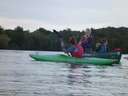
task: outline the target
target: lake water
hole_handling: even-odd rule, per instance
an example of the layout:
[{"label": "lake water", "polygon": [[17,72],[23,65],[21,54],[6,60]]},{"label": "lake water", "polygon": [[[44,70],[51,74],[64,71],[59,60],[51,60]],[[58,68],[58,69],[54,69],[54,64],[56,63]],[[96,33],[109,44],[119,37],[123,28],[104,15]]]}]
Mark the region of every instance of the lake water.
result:
[{"label": "lake water", "polygon": [[[128,64],[124,64],[111,66],[105,66],[85,65],[73,65],[66,63],[62,63],[42,62],[32,60],[29,56],[30,53],[36,53],[33,51],[25,51],[5,50],[0,50],[0,96],[128,96]],[[48,54],[58,54],[55,52],[39,52],[37,53]]]}]

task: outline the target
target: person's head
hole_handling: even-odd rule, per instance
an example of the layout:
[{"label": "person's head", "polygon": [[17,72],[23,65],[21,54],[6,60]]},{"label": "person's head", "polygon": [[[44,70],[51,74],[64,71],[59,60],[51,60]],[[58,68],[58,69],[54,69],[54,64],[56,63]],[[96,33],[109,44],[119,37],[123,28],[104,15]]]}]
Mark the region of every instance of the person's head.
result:
[{"label": "person's head", "polygon": [[108,42],[107,39],[103,38],[104,39],[101,39],[100,43],[105,44],[109,43]]},{"label": "person's head", "polygon": [[77,44],[77,42],[75,38],[76,37],[71,36],[73,37],[69,37],[69,43],[73,44],[73,45]]},{"label": "person's head", "polygon": [[87,35],[85,35],[81,38],[86,39],[87,39]]},{"label": "person's head", "polygon": [[100,39],[100,43],[104,43],[103,39]]}]

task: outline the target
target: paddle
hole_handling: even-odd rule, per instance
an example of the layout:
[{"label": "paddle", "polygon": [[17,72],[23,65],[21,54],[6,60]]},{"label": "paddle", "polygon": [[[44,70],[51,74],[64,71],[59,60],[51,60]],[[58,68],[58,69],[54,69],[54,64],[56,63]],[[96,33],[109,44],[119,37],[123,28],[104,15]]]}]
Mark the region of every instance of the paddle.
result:
[{"label": "paddle", "polygon": [[55,32],[58,37],[59,38],[62,50],[63,51],[69,56],[70,56],[70,54],[65,52],[67,51],[66,50],[65,45],[63,40],[63,36],[58,32],[55,30],[53,30],[54,34]]}]

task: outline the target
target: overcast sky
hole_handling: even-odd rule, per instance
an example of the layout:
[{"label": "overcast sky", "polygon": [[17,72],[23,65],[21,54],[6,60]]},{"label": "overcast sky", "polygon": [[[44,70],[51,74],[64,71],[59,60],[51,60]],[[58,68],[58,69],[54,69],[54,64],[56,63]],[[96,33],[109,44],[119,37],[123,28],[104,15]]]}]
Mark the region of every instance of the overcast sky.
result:
[{"label": "overcast sky", "polygon": [[43,27],[49,30],[55,29],[58,30],[67,29],[65,28],[70,28],[74,30],[84,30],[87,28],[93,27],[94,28],[100,28],[110,26],[118,27],[123,26],[128,26],[128,8],[127,3],[128,5],[128,0],[0,0],[0,25],[5,28],[14,28],[17,26],[21,26],[26,29],[34,30],[40,27]]}]

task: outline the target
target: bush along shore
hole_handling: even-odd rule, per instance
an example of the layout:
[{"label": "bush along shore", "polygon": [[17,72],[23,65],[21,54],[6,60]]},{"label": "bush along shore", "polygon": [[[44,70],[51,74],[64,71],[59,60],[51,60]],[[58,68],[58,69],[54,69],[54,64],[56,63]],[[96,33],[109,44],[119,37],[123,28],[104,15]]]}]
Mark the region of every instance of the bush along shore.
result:
[{"label": "bush along shore", "polygon": [[[0,26],[0,49],[20,50],[34,50],[51,51],[60,51],[61,49],[60,43],[58,38],[54,32],[46,29],[44,28],[40,28],[32,32],[31,32],[28,30],[24,30],[22,27],[18,26],[14,29],[5,29]],[[102,28],[96,29],[92,28],[93,34],[93,50],[95,50],[95,46],[98,41],[103,38],[106,38],[108,41],[109,45],[109,49],[110,51],[115,48],[120,48],[124,50],[124,52],[127,52],[128,50],[128,46],[127,42],[128,38],[128,28],[126,27],[117,27],[119,28],[111,27],[105,27],[107,28]],[[74,31],[69,28],[67,29],[66,29],[58,31],[63,37],[63,39],[66,45],[68,46],[67,42],[69,37],[71,36],[75,36],[75,37],[78,41],[81,37],[85,32],[86,31]]]}]

